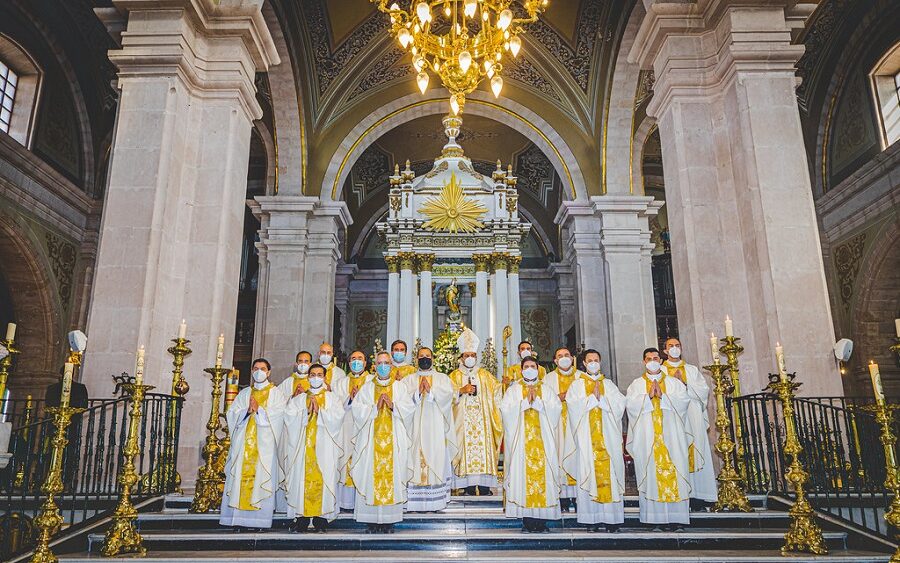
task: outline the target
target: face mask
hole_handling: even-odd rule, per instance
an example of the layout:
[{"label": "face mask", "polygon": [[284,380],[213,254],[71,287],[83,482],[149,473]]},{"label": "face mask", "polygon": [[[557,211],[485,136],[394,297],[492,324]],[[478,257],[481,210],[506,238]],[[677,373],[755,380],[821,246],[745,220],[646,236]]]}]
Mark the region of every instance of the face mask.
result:
[{"label": "face mask", "polygon": [[333,358],[332,354],[328,354],[322,353],[324,354],[320,354],[319,359],[320,365],[321,363],[324,367],[330,364]]},{"label": "face mask", "polygon": [[298,363],[295,368],[295,372],[303,376],[305,376],[308,372],[310,365],[308,364],[302,363]]},{"label": "face mask", "polygon": [[538,371],[536,368],[531,367],[523,369],[523,378],[526,383],[532,383],[537,380],[538,376]]},{"label": "face mask", "polygon": [[599,362],[593,362],[593,361],[587,363],[586,367],[589,373],[593,375],[599,373],[601,367]]},{"label": "face mask", "polygon": [[324,378],[320,376],[314,376],[309,378],[310,387],[313,389],[318,389],[322,387],[324,383]]},{"label": "face mask", "polygon": [[393,361],[396,363],[400,363],[404,361],[406,357],[406,353],[404,352],[395,351],[392,354]]},{"label": "face mask", "polygon": [[423,357],[418,359],[418,367],[422,370],[430,370],[432,366],[433,362],[432,358],[427,357]]},{"label": "face mask", "polygon": [[387,379],[389,376],[392,368],[390,364],[381,363],[376,365],[376,373],[380,379]]},{"label": "face mask", "polygon": [[475,366],[476,362],[476,358],[474,357],[467,357],[463,360],[463,364],[468,368],[472,368]]},{"label": "face mask", "polygon": [[564,370],[568,370],[572,365],[572,357],[560,357],[557,361],[557,365]]},{"label": "face mask", "polygon": [[648,372],[654,373],[659,371],[661,366],[659,362],[654,360],[649,362],[646,365]]},{"label": "face mask", "polygon": [[672,346],[668,351],[668,355],[672,358],[676,359],[680,358],[681,354],[681,348],[677,346]]},{"label": "face mask", "polygon": [[361,373],[364,367],[364,363],[363,360],[357,360],[359,359],[350,361],[350,368],[353,373]]},{"label": "face mask", "polygon": [[532,351],[528,349],[526,349],[519,352],[520,358],[523,359],[528,358],[532,356]]},{"label": "face mask", "polygon": [[253,380],[257,383],[261,383],[267,380],[268,376],[266,372],[260,369],[256,369],[252,374]]}]

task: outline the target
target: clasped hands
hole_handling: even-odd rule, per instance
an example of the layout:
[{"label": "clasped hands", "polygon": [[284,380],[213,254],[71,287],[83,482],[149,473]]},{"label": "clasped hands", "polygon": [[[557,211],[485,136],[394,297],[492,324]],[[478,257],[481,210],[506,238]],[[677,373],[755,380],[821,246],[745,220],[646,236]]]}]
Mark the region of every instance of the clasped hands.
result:
[{"label": "clasped hands", "polygon": [[653,381],[647,395],[652,399],[655,398],[661,398],[663,394],[658,381]]},{"label": "clasped hands", "polygon": [[423,396],[428,393],[431,389],[431,384],[428,379],[423,377],[419,379],[419,384],[418,391],[420,396]]},{"label": "clasped hands", "polygon": [[476,386],[470,383],[460,387],[459,392],[460,395],[474,395],[476,391]]},{"label": "clasped hands", "polygon": [[392,401],[389,395],[385,393],[380,395],[376,405],[377,409],[386,408],[393,411],[394,406]]}]

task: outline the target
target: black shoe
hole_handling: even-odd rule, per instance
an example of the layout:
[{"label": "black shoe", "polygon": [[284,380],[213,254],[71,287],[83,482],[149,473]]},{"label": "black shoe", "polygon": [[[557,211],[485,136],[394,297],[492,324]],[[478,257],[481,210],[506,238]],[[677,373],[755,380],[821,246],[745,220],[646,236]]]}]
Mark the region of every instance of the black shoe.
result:
[{"label": "black shoe", "polygon": [[592,525],[588,526],[588,531],[592,533],[599,533],[603,531],[603,526],[601,525]]},{"label": "black shoe", "polygon": [[393,534],[395,530],[394,525],[395,524],[386,524],[385,527],[385,533],[389,534]]},{"label": "black shoe", "polygon": [[570,503],[570,499],[566,498],[560,498],[559,500],[560,504],[560,508],[562,512],[567,512],[569,511]]},{"label": "black shoe", "polygon": [[672,532],[678,532],[682,530],[683,529],[683,525],[679,524],[670,524],[665,527],[666,532],[667,531]]},{"label": "black shoe", "polygon": [[319,517],[313,517],[312,521],[314,528],[317,533],[326,533],[328,525],[328,523],[326,519]]},{"label": "black shoe", "polygon": [[607,524],[605,527],[607,532],[615,534],[615,533],[619,533],[621,526],[621,524]]},{"label": "black shoe", "polygon": [[465,493],[465,495],[470,496],[476,496],[477,492],[477,487],[475,486],[470,486],[463,489]]},{"label": "black shoe", "polygon": [[310,518],[302,517],[298,517],[294,519],[293,528],[294,532],[299,533],[304,533],[308,531],[309,526],[310,522]]},{"label": "black shoe", "polygon": [[366,534],[374,534],[378,532],[379,525],[371,523],[367,523],[366,526]]},{"label": "black shoe", "polygon": [[491,496],[492,493],[490,488],[485,486],[479,486],[477,487],[478,495],[481,496]]}]

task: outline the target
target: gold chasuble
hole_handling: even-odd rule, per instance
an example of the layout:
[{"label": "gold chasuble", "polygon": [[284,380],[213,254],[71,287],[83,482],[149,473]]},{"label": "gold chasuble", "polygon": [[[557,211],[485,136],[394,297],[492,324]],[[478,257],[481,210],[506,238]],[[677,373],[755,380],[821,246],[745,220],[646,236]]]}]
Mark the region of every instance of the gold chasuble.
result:
[{"label": "gold chasuble", "polygon": [[[378,410],[374,423],[374,444],[373,453],[374,493],[373,506],[388,506],[394,504],[394,468],[393,449],[394,445],[393,418],[392,411],[385,406]],[[391,385],[374,385],[374,404],[378,404],[381,395],[387,395],[393,402],[393,390]]]},{"label": "gold chasuble", "polygon": [[[658,502],[677,502],[681,500],[679,494],[676,470],[663,437],[663,413],[660,405],[661,397],[655,397],[651,399],[652,405],[652,419],[654,435],[652,449],[656,470],[658,493]],[[644,373],[647,393],[649,394],[653,382]],[[661,392],[666,394],[665,376],[658,381]]]},{"label": "gold chasuble", "polygon": [[[247,423],[242,461],[241,490],[238,508],[245,511],[260,510],[250,502],[255,483],[257,464],[259,458],[256,417],[251,415]],[[275,387],[272,383],[261,390],[252,387],[251,398],[256,401],[260,408],[265,408],[268,400],[270,390]]]},{"label": "gold chasuble", "polygon": [[309,391],[310,385],[307,377],[294,377],[292,389],[292,396],[298,393],[298,388],[300,389],[299,393],[305,393]]},{"label": "gold chasuble", "polygon": [[[599,503],[608,503],[613,502],[612,495],[612,489],[610,455],[606,448],[603,431],[603,416],[601,408],[593,408],[589,413],[590,432],[597,489],[598,494],[593,500]],[[591,396],[598,389],[601,396],[606,394],[602,377],[596,381],[588,377],[583,377],[586,395]]]},{"label": "gold chasuble", "polygon": [[392,366],[391,373],[391,377],[395,380],[399,381],[403,379],[408,375],[413,374],[417,372],[417,367],[410,364],[405,364],[398,366]]},{"label": "gold chasuble", "polygon": [[[531,408],[524,411],[525,433],[526,500],[525,508],[547,508],[546,495],[546,461],[545,451],[541,429],[539,414],[537,410]],[[542,398],[542,389],[539,385],[534,387],[537,398]],[[527,398],[529,387],[522,386],[522,399]]]},{"label": "gold chasuble", "polygon": [[[305,483],[303,517],[319,517],[323,515],[322,506],[324,479],[317,460],[316,449],[318,429],[318,413],[312,413],[309,418],[306,428],[305,443],[305,458],[304,477]],[[310,395],[310,400],[314,400],[320,408],[324,407],[326,399],[325,393]]]},{"label": "gold chasuble", "polygon": [[449,376],[457,390],[470,382],[469,377],[474,377],[477,396],[460,396],[453,406],[454,423],[459,451],[452,463],[456,476],[483,475],[498,475],[498,456],[502,435],[502,421],[497,398],[500,391],[500,384],[492,373],[482,369],[475,369],[473,375],[468,375],[459,369],[452,372]]},{"label": "gold chasuble", "polygon": [[[683,365],[685,365],[682,361],[681,365],[675,366],[667,360],[663,364],[665,367],[667,375],[677,379],[687,386],[687,375]],[[693,441],[690,442],[688,453],[688,460],[689,472],[695,472],[695,445]]]}]

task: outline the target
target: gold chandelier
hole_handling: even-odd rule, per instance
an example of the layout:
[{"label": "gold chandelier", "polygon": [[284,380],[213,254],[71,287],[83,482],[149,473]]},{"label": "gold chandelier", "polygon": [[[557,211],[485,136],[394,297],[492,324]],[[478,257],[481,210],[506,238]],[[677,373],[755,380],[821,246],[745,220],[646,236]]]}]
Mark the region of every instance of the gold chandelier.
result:
[{"label": "gold chandelier", "polygon": [[403,48],[411,51],[419,89],[424,95],[429,83],[429,70],[437,75],[451,94],[450,105],[454,115],[461,114],[465,101],[465,96],[475,90],[484,78],[488,78],[494,95],[498,98],[503,87],[502,62],[505,52],[517,58],[522,46],[521,34],[524,25],[536,21],[540,13],[546,9],[549,0],[521,0],[526,17],[516,18],[511,7],[512,0],[411,0],[403,3],[409,5],[409,10],[402,9],[397,1],[388,5],[388,0],[370,0],[378,5],[378,9],[391,17],[391,32]]}]

